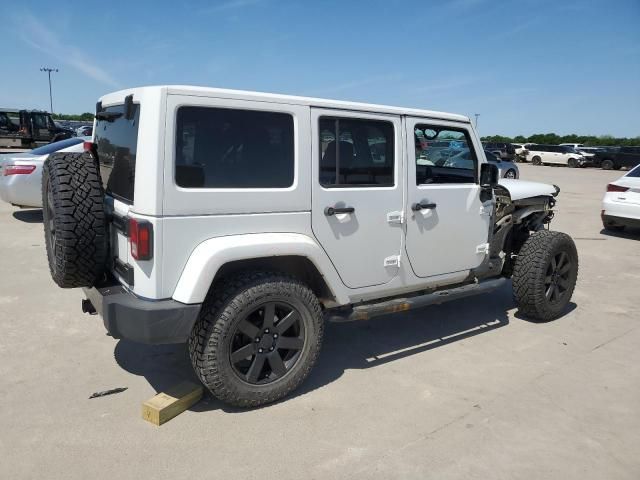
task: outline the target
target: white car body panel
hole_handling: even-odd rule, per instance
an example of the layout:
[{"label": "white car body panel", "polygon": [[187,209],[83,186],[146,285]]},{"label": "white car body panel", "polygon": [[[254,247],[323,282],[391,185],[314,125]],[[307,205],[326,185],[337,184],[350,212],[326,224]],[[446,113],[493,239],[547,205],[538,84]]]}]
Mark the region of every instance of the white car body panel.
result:
[{"label": "white car body panel", "polygon": [[640,177],[633,177],[629,175],[640,171],[640,166],[637,166],[626,174],[611,184],[628,188],[629,189],[623,192],[606,192],[603,199],[602,205],[603,215],[640,220]]},{"label": "white car body panel", "polygon": [[[5,176],[0,173],[0,199],[11,204],[23,207],[42,208],[42,173],[43,165],[50,154],[35,156],[26,152],[24,153],[8,154],[0,160],[3,166],[3,170],[9,165],[32,165],[36,167],[34,171],[29,174],[22,174]],[[83,152],[83,142],[60,150],[54,153],[67,152]]]},{"label": "white car body panel", "polygon": [[[221,266],[231,261],[255,258],[289,255],[297,255],[302,256],[310,260],[322,274],[330,288],[341,283],[335,270],[314,239],[305,235],[293,233],[258,233],[246,235],[234,235],[210,239],[200,244],[191,255],[173,295],[173,299],[186,304],[201,303],[204,299],[214,278],[216,273]],[[339,292],[333,292],[339,303],[348,303],[348,298]]]},{"label": "white car body panel", "polygon": [[521,180],[508,179],[500,178],[499,184],[508,190],[512,200],[519,200],[532,197],[555,195],[557,192],[556,188],[552,185],[536,182]]}]

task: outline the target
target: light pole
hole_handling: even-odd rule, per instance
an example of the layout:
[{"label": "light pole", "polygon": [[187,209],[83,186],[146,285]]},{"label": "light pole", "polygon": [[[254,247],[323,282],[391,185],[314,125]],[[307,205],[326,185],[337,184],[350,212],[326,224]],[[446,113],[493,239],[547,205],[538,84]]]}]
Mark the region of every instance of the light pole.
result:
[{"label": "light pole", "polygon": [[478,113],[473,114],[475,115],[475,128],[477,131],[478,125],[478,117],[481,115]]},{"label": "light pole", "polygon": [[49,73],[48,74],[49,87],[50,99],[50,113],[53,114],[52,99],[51,75],[52,72],[58,72],[58,68],[43,67],[39,69],[41,70],[40,71]]}]

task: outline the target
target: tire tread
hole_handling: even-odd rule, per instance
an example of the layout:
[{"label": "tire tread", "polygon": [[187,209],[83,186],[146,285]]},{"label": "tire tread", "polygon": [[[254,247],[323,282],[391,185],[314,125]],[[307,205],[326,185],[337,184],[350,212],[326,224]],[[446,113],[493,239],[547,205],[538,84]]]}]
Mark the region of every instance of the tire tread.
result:
[{"label": "tire tread", "polygon": [[47,210],[43,212],[45,219],[45,242],[51,277],[61,288],[92,287],[104,271],[108,252],[106,217],[104,206],[104,193],[97,163],[89,153],[53,153],[44,164],[42,189],[43,205],[47,205],[46,181],[50,183],[54,205],[57,251],[57,256],[51,251],[48,235]]},{"label": "tire tread", "polygon": [[[321,308],[316,296],[307,286],[294,277],[279,272],[259,271],[250,271],[233,275],[216,282],[203,304],[199,320],[194,327],[188,343],[189,353],[194,370],[202,382],[216,398],[230,405],[241,407],[255,407],[273,402],[285,396],[298,387],[308,375],[316,362],[322,341],[323,331],[323,321]],[[220,363],[226,359],[218,358],[218,348],[225,340],[225,334],[233,321],[236,313],[242,306],[263,296],[274,289],[284,295],[299,297],[311,311],[317,334],[310,350],[311,357],[307,359],[295,376],[274,388],[254,389],[249,394],[234,387],[220,368]]]}]

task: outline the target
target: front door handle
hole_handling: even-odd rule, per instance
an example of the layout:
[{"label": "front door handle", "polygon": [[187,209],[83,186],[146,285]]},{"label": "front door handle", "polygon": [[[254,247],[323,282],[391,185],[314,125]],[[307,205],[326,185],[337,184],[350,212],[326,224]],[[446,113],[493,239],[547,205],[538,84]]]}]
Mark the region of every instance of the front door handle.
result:
[{"label": "front door handle", "polygon": [[415,203],[411,206],[412,211],[419,211],[425,209],[434,209],[438,206],[437,205],[436,203],[423,203],[417,202],[419,203]]},{"label": "front door handle", "polygon": [[342,214],[346,213],[350,214],[354,212],[356,208],[352,207],[326,207],[323,213],[327,216],[332,216],[336,214]]}]

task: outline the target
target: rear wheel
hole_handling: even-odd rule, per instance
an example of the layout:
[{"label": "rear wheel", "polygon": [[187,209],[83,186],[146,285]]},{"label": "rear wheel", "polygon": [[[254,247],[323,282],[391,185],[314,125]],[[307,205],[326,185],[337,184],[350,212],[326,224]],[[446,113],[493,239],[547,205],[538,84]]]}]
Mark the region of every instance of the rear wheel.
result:
[{"label": "rear wheel", "polygon": [[240,274],[226,280],[212,290],[189,340],[189,349],[192,363],[199,378],[215,397],[229,404],[242,407],[253,407],[273,402],[285,396],[298,387],[307,376],[315,363],[320,349],[323,331],[323,320],[320,305],[313,292],[305,285],[293,278],[279,273],[263,272],[252,272]]},{"label": "rear wheel", "polygon": [[614,166],[614,164],[612,160],[610,159],[604,159],[601,163],[601,168],[605,170],[609,170],[613,168]]},{"label": "rear wheel", "polygon": [[564,233],[542,230],[531,235],[519,251],[512,276],[514,297],[520,312],[526,316],[539,321],[550,321],[562,315],[570,301],[576,284],[578,271],[578,259],[577,250],[572,239]]},{"label": "rear wheel", "polygon": [[532,159],[532,164],[537,166],[542,165],[541,157],[537,156],[534,156]]}]

